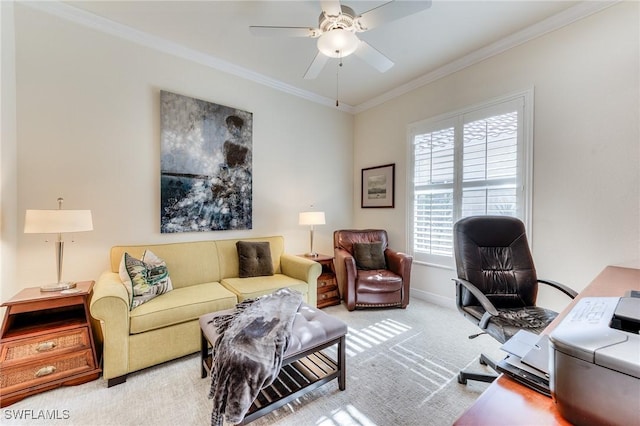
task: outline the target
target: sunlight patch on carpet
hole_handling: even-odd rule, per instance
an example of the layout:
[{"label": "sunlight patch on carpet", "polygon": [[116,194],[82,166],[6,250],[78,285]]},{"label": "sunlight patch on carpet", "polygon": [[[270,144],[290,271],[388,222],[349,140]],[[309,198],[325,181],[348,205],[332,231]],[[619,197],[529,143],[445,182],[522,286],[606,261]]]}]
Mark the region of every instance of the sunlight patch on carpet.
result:
[{"label": "sunlight patch on carpet", "polygon": [[386,319],[370,325],[359,330],[352,327],[348,328],[346,352],[348,356],[354,356],[378,345],[380,345],[412,329],[413,328],[400,322],[389,319]]},{"label": "sunlight patch on carpet", "polygon": [[367,416],[349,403],[348,405],[332,412],[330,417],[323,416],[317,423],[317,425],[322,426],[376,426],[376,424],[366,417]]}]

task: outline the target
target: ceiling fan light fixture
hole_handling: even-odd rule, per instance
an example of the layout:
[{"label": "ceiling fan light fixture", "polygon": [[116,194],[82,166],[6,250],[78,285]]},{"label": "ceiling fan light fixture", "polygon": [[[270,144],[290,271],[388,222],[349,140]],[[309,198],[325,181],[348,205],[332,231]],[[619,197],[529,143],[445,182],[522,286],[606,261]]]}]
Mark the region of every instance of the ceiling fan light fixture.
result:
[{"label": "ceiling fan light fixture", "polygon": [[359,44],[359,38],[352,32],[344,29],[338,28],[323,33],[318,39],[317,44],[318,50],[328,57],[336,58],[348,56],[355,52]]}]

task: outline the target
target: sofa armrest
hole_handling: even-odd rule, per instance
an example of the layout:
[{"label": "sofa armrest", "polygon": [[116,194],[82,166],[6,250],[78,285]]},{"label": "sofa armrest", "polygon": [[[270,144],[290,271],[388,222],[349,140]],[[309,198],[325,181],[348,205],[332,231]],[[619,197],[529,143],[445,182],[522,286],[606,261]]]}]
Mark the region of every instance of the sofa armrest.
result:
[{"label": "sofa armrest", "polygon": [[309,286],[307,297],[307,304],[313,307],[317,307],[317,281],[322,271],[322,267],[318,262],[298,256],[287,254],[282,254],[280,258],[280,263],[282,274],[307,282]]},{"label": "sofa armrest", "polygon": [[117,273],[105,272],[100,277],[94,286],[90,306],[90,312],[92,317],[100,322],[103,339],[103,374],[104,380],[128,374],[129,340],[129,296]]}]

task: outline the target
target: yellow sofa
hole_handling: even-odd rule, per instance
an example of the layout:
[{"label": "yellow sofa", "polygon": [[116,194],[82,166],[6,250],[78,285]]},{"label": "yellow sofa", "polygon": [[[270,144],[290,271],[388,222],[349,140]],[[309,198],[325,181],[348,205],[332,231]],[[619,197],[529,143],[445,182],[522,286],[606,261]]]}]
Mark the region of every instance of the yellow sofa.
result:
[{"label": "yellow sofa", "polygon": [[[102,344],[103,376],[109,387],[124,382],[128,373],[199,351],[200,339],[199,317],[205,314],[234,307],[239,301],[271,293],[277,289],[287,287],[300,291],[306,303],[316,307],[317,297],[317,279],[321,272],[321,264],[305,258],[284,253],[284,238],[279,236],[260,238],[249,238],[150,245],[120,246],[113,247],[110,254],[111,270],[103,273],[95,284],[90,304],[91,315],[100,323],[99,331]],[[159,296],[130,310],[128,293],[118,274],[120,262],[125,251],[135,258],[141,258],[146,248],[165,261],[172,281],[173,290]],[[268,241],[270,246],[274,275],[239,279],[239,260],[235,242],[240,241]]]}]

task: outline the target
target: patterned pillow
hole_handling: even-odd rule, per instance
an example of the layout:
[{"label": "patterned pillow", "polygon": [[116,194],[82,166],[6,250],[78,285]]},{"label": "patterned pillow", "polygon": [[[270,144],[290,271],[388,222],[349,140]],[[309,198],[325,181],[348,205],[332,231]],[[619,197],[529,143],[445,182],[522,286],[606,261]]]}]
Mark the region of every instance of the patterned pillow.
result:
[{"label": "patterned pillow", "polygon": [[244,278],[260,276],[270,276],[274,274],[274,269],[271,254],[269,242],[254,242],[238,241],[236,244],[239,262],[239,277]]},{"label": "patterned pillow", "polygon": [[173,289],[171,281],[165,261],[161,259],[149,250],[145,250],[142,259],[137,259],[126,253],[123,254],[119,269],[119,276],[126,288],[129,295],[129,300],[130,310],[160,295],[168,292]]},{"label": "patterned pillow", "polygon": [[356,262],[357,268],[363,270],[387,269],[383,248],[382,250],[382,242],[375,242],[373,243],[353,243],[353,256]]}]

